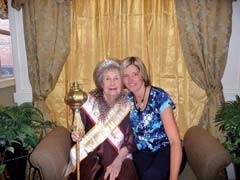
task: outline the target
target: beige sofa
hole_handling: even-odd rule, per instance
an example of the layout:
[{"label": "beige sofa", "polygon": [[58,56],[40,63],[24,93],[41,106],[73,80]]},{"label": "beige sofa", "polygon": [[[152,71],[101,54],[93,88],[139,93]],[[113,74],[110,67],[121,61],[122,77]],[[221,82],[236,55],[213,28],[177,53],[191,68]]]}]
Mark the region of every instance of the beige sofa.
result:
[{"label": "beige sofa", "polygon": [[[212,136],[208,132],[202,128],[198,126],[192,126],[186,133],[184,137],[184,141],[186,153],[188,161],[184,169],[179,178],[179,180],[216,180],[227,179],[226,174],[225,168],[229,165],[231,161],[230,156],[226,149]],[[51,131],[38,145],[31,154],[29,158],[30,163],[37,169],[42,180],[60,180],[67,179],[64,176],[64,172],[68,162],[69,158],[69,151],[72,144],[69,131],[63,127],[58,127]]]}]

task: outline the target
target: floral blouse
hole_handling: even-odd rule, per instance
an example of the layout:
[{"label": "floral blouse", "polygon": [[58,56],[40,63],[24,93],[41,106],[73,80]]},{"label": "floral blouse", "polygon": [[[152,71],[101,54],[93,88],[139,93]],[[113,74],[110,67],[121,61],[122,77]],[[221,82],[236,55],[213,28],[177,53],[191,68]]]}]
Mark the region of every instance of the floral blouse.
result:
[{"label": "floral blouse", "polygon": [[[137,149],[141,151],[148,151],[153,152],[164,147],[169,146],[169,141],[165,132],[162,121],[160,115],[166,108],[170,106],[174,109],[176,108],[175,104],[174,103],[171,99],[169,95],[162,89],[157,87],[151,86],[150,92],[147,104],[144,110],[139,112],[135,105],[132,110],[130,114],[130,124],[133,130],[134,134],[135,141],[137,146]],[[134,102],[135,103],[133,92],[128,94],[130,101]]]}]

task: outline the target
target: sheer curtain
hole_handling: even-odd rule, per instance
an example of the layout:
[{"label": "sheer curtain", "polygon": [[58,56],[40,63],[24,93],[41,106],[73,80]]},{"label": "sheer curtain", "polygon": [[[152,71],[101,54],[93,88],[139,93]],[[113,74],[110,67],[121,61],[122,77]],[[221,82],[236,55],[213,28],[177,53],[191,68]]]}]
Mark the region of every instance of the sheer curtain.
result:
[{"label": "sheer curtain", "polygon": [[184,0],[176,0],[176,11],[179,27],[184,59],[187,65],[190,74],[194,82],[200,87],[206,91],[207,101],[202,115],[199,124],[213,134],[213,135],[218,136],[218,130],[215,126],[214,121],[216,112],[219,106],[224,100],[221,81],[226,63],[231,32],[232,12],[232,0],[221,0],[217,1],[201,0],[190,1]]},{"label": "sheer curtain", "polygon": [[144,60],[154,86],[159,86],[168,91],[177,105],[175,114],[182,136],[190,126],[198,124],[206,99],[205,92],[192,81],[189,75],[183,58],[175,14],[175,0],[165,0],[117,1],[102,0],[104,1],[86,0],[72,0],[71,33],[71,43],[70,54],[53,91],[50,94],[47,99],[47,103],[54,121],[69,128],[72,120],[71,111],[64,102],[64,98],[72,82],[77,81],[81,84],[81,88],[87,92],[94,87],[92,76],[94,68],[97,62],[105,58],[116,58],[121,59],[127,56],[138,56]]}]

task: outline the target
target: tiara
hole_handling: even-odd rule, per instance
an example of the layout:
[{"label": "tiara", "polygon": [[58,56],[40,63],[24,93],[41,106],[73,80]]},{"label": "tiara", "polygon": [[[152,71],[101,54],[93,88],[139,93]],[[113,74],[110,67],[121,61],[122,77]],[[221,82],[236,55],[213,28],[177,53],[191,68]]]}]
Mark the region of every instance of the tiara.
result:
[{"label": "tiara", "polygon": [[109,66],[113,65],[119,67],[120,66],[119,63],[112,59],[105,59],[100,66],[100,68],[108,67]]}]

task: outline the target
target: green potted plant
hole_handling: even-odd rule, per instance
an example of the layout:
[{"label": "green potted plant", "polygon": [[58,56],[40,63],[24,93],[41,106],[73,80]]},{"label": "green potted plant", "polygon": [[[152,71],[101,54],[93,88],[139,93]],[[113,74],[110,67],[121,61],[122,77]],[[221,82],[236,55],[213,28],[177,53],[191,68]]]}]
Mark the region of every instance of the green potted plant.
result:
[{"label": "green potted plant", "polygon": [[24,104],[13,106],[0,106],[0,154],[1,152],[0,161],[0,176],[4,171],[4,170],[8,165],[7,161],[8,157],[17,153],[16,150],[24,151],[28,154],[38,143],[44,131],[55,126],[51,121],[45,121],[42,113],[39,109],[35,107],[30,103],[22,103]]},{"label": "green potted plant", "polygon": [[[240,99],[239,95],[236,95],[236,99],[232,101],[228,101],[222,104],[217,112],[215,121],[217,126],[218,126],[220,132],[224,133],[225,138],[223,142],[224,147],[228,150],[232,158],[232,161],[234,165],[235,169],[236,176],[239,176],[240,169],[238,169],[240,166]],[[240,177],[236,177],[239,178],[240,178]]]}]

